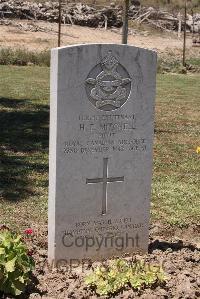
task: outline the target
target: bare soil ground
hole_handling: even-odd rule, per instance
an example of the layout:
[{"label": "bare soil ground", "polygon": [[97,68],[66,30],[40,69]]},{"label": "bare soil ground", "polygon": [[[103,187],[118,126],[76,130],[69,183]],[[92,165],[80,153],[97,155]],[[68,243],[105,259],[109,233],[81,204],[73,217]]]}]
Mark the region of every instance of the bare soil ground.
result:
[{"label": "bare soil ground", "polygon": [[[142,256],[138,255],[133,257],[143,261],[148,264],[162,267],[167,276],[167,281],[161,285],[157,285],[137,291],[135,291],[128,287],[121,291],[121,292],[109,297],[117,299],[180,299],[195,299],[200,298],[200,247],[186,240],[180,239],[177,237],[167,237],[161,236],[163,232],[160,227],[155,226],[151,228],[151,234],[148,254]],[[47,230],[42,234],[33,240],[34,258],[36,261],[36,268],[32,277],[32,282],[27,289],[26,293],[18,297],[20,299],[64,299],[68,298],[75,299],[96,299],[94,298],[104,299],[108,297],[98,296],[93,289],[87,287],[84,282],[84,277],[91,272],[92,267],[96,267],[98,263],[91,264],[86,261],[82,263],[78,261],[71,265],[69,260],[57,269],[53,268],[47,264],[47,245],[45,241]],[[3,296],[2,299],[15,299],[11,296]],[[127,257],[130,261],[132,257]]]},{"label": "bare soil ground", "polygon": [[[12,47],[17,48],[22,47],[31,50],[35,50],[39,51],[52,48],[57,46],[57,30],[58,25],[55,23],[50,23],[39,21],[14,20],[12,25],[7,26],[1,25],[0,47]],[[62,39],[61,46],[86,43],[121,43],[121,35],[119,29],[112,29],[106,30],[103,28],[94,28],[82,27],[74,25],[62,25]],[[159,54],[164,54],[170,51],[175,55],[181,55],[183,41],[177,37],[176,33],[162,33],[156,34],[146,30],[142,31],[136,30],[134,28],[130,31],[137,32],[128,36],[128,43],[131,45],[157,50]],[[200,48],[192,48],[192,39],[190,35],[187,39],[187,48],[190,55],[199,56],[200,54]],[[27,28],[29,27],[33,28],[36,27],[44,32],[39,31],[35,32],[31,31],[27,31],[20,28]]]}]

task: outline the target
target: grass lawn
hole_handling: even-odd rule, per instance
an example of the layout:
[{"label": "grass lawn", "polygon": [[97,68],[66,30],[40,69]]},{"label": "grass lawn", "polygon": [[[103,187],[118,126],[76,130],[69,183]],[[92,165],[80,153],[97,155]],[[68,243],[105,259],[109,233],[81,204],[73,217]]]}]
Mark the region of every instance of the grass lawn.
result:
[{"label": "grass lawn", "polygon": [[[24,67],[0,66],[0,115],[1,128],[0,141],[1,160],[0,165],[1,178],[0,201],[0,223],[4,223],[18,230],[27,227],[45,227],[47,223],[48,171],[48,141],[49,111],[49,67]],[[166,75],[158,75],[157,82],[156,119],[154,153],[154,168],[152,198],[152,222],[160,221],[164,224],[169,224],[176,227],[185,227],[198,224],[200,213],[200,154],[196,154],[196,149],[200,144],[200,98],[199,89],[200,75],[180,75],[168,74]]]}]

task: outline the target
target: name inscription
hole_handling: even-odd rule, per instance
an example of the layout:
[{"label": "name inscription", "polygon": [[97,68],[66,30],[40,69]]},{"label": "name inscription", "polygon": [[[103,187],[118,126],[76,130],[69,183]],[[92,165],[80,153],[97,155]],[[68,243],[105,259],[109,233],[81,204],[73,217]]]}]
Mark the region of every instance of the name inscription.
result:
[{"label": "name inscription", "polygon": [[100,138],[112,137],[116,136],[116,134],[121,132],[126,133],[128,133],[134,130],[135,130],[135,115],[133,114],[128,115],[126,114],[118,114],[112,115],[108,114],[110,115],[79,115],[78,120],[78,130],[87,134],[92,134],[97,137]]},{"label": "name inscription", "polygon": [[[106,114],[102,115],[78,115],[78,121],[77,134],[79,137],[73,137],[64,141],[63,148],[63,152],[66,154],[91,154],[113,152],[118,152],[131,151],[142,152],[147,150],[147,140],[144,138],[131,138],[129,133],[133,132],[136,128],[136,120],[134,114]],[[128,134],[127,138],[122,138],[118,133]],[[81,134],[84,137],[80,137]]]}]

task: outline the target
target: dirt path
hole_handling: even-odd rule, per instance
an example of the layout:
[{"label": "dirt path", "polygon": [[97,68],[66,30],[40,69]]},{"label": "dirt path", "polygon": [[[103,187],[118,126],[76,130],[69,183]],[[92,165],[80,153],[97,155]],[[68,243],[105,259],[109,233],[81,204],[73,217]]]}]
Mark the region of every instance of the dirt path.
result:
[{"label": "dirt path", "polygon": [[[30,50],[36,50],[40,51],[46,49],[52,48],[57,46],[57,24],[53,23],[15,20],[12,25],[7,26],[3,25],[0,26],[1,33],[0,42],[0,47],[24,47]],[[118,29],[109,30],[84,27],[77,26],[63,25],[62,28],[62,45],[68,45],[86,43],[121,43],[121,35]],[[144,32],[129,35],[129,44],[137,46],[156,50],[160,53],[171,51],[175,54],[180,52],[182,48],[182,39],[178,39],[175,33],[167,34],[153,35],[150,33]],[[35,32],[22,30],[18,27],[23,27],[21,26],[34,29],[34,26],[49,32],[43,32],[39,31]],[[188,37],[187,44],[188,49],[196,52],[200,52],[200,50],[192,48],[192,39]]]}]

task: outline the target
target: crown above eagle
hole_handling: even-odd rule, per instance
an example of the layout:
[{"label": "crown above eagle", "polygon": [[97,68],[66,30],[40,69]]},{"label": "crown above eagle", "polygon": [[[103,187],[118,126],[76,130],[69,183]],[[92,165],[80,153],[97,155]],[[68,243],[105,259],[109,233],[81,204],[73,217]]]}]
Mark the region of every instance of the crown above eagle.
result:
[{"label": "crown above eagle", "polygon": [[117,66],[119,63],[117,59],[112,55],[112,51],[109,51],[107,55],[102,59],[101,63],[102,67],[108,69],[106,70],[110,70]]}]

